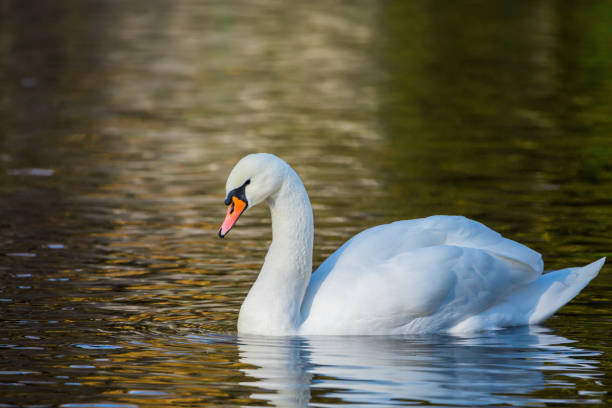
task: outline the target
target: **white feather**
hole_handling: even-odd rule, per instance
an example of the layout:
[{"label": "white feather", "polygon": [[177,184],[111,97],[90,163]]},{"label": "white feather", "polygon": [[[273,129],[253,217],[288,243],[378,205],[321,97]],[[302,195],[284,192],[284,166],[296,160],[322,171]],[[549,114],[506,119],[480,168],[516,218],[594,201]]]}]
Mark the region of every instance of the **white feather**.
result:
[{"label": "white feather", "polygon": [[540,254],[499,234],[480,223],[458,216],[437,216],[382,225],[366,230],[356,235],[335,252],[311,275],[314,224],[308,196],[299,177],[284,161],[270,154],[248,155],[238,163],[232,171],[226,187],[228,192],[250,180],[246,193],[250,205],[266,200],[270,207],[273,227],[273,240],[260,273],[243,304],[239,315],[238,330],[242,333],[275,335],[310,334],[402,334],[446,331],[461,332],[540,323],[578,294],[603,266],[605,258],[582,268],[571,268],[543,274],[543,262]]}]

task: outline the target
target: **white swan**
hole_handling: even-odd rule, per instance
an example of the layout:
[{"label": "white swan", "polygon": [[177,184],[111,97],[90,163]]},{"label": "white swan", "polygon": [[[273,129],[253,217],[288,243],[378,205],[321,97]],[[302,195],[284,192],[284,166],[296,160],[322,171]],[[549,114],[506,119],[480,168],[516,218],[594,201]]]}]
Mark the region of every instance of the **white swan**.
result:
[{"label": "white swan", "polygon": [[230,173],[226,185],[227,214],[218,235],[224,237],[247,208],[266,200],[271,212],[273,239],[258,277],[242,304],[238,321],[238,331],[242,334],[280,335],[323,334],[402,334],[446,331],[459,332],[541,323],[580,292],[602,267],[605,257],[585,267],[570,268],[542,274],[543,264],[540,254],[499,234],[480,223],[458,216],[435,216],[377,226],[357,234],[336,251],[311,275],[314,224],[312,210],[307,193],[299,177],[289,165],[273,154],[260,153],[249,155],[240,160]]}]

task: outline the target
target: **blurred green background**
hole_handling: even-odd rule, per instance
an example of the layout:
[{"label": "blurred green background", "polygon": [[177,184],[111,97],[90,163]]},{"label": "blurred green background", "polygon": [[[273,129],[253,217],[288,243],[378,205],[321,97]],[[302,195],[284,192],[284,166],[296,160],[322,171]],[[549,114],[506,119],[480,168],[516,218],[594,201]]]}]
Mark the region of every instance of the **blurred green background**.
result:
[{"label": "blurred green background", "polygon": [[[89,386],[74,398],[89,401],[92,396],[124,395],[128,387],[116,366],[79,375],[56,361],[92,359],[73,344],[124,344],[137,336],[207,332],[234,335],[238,308],[263,260],[271,234],[267,208],[252,208],[225,242],[215,236],[224,215],[224,183],[231,166],[245,154],[264,150],[281,156],[296,169],[305,182],[315,213],[315,265],[357,232],[376,224],[437,214],[463,214],[543,253],[547,270],[580,265],[610,254],[612,231],[612,5],[610,1],[356,1],[352,2],[212,1],[0,1],[0,251],[2,343],[44,349],[36,351],[2,349],[4,364],[39,373],[5,380],[7,384],[31,381],[27,387],[9,386],[5,403],[66,402],[61,384],[31,385],[63,374]],[[606,265],[597,279],[547,324],[559,334],[597,353],[603,382],[572,382],[570,395],[549,388],[542,397],[580,403],[580,391],[609,389],[612,372],[609,341],[612,317],[612,278]],[[176,405],[193,392],[212,404],[247,404],[235,370],[224,365],[215,386],[177,391]],[[169,346],[157,344],[157,353],[145,346],[114,362],[122,366],[163,360]],[[238,352],[232,344],[213,349],[208,365],[237,363]],[[171,404],[165,399],[144,403],[134,396],[124,400],[141,404]],[[210,390],[225,387],[230,391],[224,398]],[[151,379],[140,372],[137,382],[148,384]],[[188,377],[193,367],[184,365],[181,372]],[[211,384],[201,377],[195,384]]]}]

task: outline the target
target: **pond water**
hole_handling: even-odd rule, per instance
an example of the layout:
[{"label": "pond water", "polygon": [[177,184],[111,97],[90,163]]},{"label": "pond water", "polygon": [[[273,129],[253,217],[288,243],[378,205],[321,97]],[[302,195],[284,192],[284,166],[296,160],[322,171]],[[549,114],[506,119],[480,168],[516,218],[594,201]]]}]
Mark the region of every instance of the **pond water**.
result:
[{"label": "pond water", "polygon": [[0,407],[56,407],[428,405],[443,406],[500,405],[526,406],[612,404],[612,273],[608,265],[586,289],[542,327],[520,328],[465,336],[263,338],[238,336],[235,329],[239,307],[262,263],[271,237],[268,209],[253,207],[224,241],[216,233],[225,213],[224,186],[228,171],[242,155],[261,150],[277,154],[294,166],[306,184],[315,212],[315,267],[354,233],[376,224],[437,214],[464,214],[544,254],[546,270],[582,265],[612,253],[612,4],[602,1],[563,3],[547,0],[528,2],[349,2],[315,1],[289,5],[285,2],[107,1],[20,2],[8,0],[0,5]]}]

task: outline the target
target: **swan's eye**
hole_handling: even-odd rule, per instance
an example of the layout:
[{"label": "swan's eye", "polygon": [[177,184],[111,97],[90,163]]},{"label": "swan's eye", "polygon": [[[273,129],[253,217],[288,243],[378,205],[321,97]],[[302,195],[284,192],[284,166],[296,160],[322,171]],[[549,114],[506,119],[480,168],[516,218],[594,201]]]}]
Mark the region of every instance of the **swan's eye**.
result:
[{"label": "swan's eye", "polygon": [[250,184],[251,180],[249,179],[239,187],[232,190],[228,193],[227,197],[224,202],[227,206],[232,205],[231,211],[233,211],[233,203],[232,198],[235,197],[246,203],[247,201],[245,194],[245,189],[246,185]]}]

